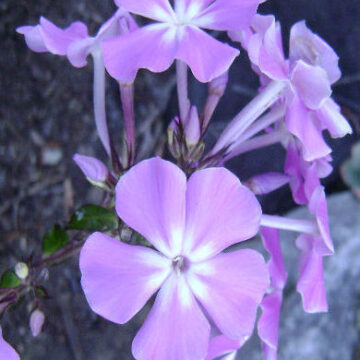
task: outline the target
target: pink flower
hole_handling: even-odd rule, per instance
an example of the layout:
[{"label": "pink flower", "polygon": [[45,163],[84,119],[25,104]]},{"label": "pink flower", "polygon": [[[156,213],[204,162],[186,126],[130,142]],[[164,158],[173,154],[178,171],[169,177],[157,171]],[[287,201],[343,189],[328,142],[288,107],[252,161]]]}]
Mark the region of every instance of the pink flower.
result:
[{"label": "pink flower", "polygon": [[242,341],[233,340],[226,337],[222,335],[215,337],[211,339],[207,356],[206,356],[205,360],[212,360],[216,359],[227,360],[235,360],[237,352],[242,346]]},{"label": "pink flower", "polygon": [[82,274],[82,286],[91,308],[100,315],[111,321],[122,324],[131,319],[145,304],[155,292],[159,290],[152,308],[144,324],[134,339],[132,350],[136,360],[196,360],[205,358],[208,350],[210,330],[209,319],[228,338],[239,341],[251,335],[255,321],[257,308],[268,286],[268,275],[262,255],[248,249],[222,253],[223,250],[236,243],[250,238],[258,231],[261,209],[255,197],[234,175],[224,168],[209,168],[195,172],[187,181],[185,174],[173,164],[156,157],[139,163],[122,176],[116,187],[116,210],[120,218],[130,227],[146,238],[155,249],[129,245],[100,233],[94,233],[87,240],[80,254],[80,267]]},{"label": "pink flower", "polygon": [[2,334],[2,330],[0,326],[0,359],[9,360],[20,360],[20,358],[16,351],[3,339]]},{"label": "pink flower", "polygon": [[87,63],[86,57],[92,53],[101,51],[100,45],[103,40],[108,38],[117,36],[122,33],[122,21],[126,20],[132,30],[136,28],[136,25],[131,17],[123,10],[119,9],[112,17],[101,26],[97,34],[93,37],[89,36],[87,26],[83,23],[79,21],[74,22],[68,27],[63,30],[44,17],[40,17],[40,24],[33,26],[21,26],[16,29],[17,32],[24,35],[27,44],[30,49],[36,52],[49,52],[55,55],[66,55],[73,66],[78,67],[84,67]]},{"label": "pink flower", "polygon": [[256,15],[250,29],[242,32],[233,32],[229,35],[235,40],[240,41],[246,50],[256,72],[261,75],[262,84],[268,84],[271,80],[288,82],[285,98],[286,104],[285,123],[287,130],[301,141],[303,148],[303,156],[305,160],[310,161],[323,157],[329,154],[331,150],[322,137],[322,130],[328,130],[332,137],[342,137],[353,132],[347,121],[342,115],[339,107],[331,97],[331,85],[340,78],[341,73],[338,64],[338,58],[334,50],[317,35],[311,32],[306,26],[304,21],[296,23],[291,29],[289,51],[291,56],[286,60],[283,49],[280,24],[276,22],[274,16],[266,16]]},{"label": "pink flower", "polygon": [[208,82],[226,72],[238,54],[237,50],[214,39],[201,29],[224,31],[233,30],[240,30],[249,25],[261,0],[249,0],[245,1],[231,0],[200,1],[196,0],[175,0],[174,9],[167,0],[117,0],[116,3],[128,11],[157,21],[157,23],[148,25],[122,38],[114,39],[105,42],[103,47],[106,68],[112,76],[121,82],[131,82],[135,79],[138,69],[145,68],[154,72],[162,72],[169,68],[176,58],[188,64],[196,78],[202,82]]}]

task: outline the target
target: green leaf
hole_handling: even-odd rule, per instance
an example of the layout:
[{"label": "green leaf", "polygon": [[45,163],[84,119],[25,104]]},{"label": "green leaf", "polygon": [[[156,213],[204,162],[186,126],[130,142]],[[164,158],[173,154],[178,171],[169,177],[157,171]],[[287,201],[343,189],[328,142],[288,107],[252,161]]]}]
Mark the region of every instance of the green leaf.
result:
[{"label": "green leaf", "polygon": [[115,211],[109,210],[96,205],[86,205],[81,208],[75,212],[70,221],[67,228],[69,229],[84,230],[91,230],[106,231],[114,229],[118,227],[118,218]]},{"label": "green leaf", "polygon": [[47,255],[51,254],[58,250],[68,243],[68,236],[65,230],[58,225],[55,225],[53,229],[46,233],[43,239],[43,253]]},{"label": "green leaf", "polygon": [[3,288],[12,287],[16,287],[21,284],[21,281],[13,271],[9,270],[7,270],[2,276],[0,282],[0,287]]}]

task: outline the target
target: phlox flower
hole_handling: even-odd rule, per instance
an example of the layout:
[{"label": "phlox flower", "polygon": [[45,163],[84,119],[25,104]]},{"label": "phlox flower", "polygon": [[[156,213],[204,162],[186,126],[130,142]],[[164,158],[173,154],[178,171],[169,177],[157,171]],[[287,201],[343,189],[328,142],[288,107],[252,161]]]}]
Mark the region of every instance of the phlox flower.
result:
[{"label": "phlox flower", "polygon": [[78,68],[86,66],[88,54],[92,56],[94,63],[94,83],[93,87],[94,97],[94,111],[95,121],[99,137],[109,156],[111,153],[110,138],[106,121],[105,98],[105,71],[101,46],[103,40],[123,34],[138,28],[136,24],[130,15],[124,10],[119,8],[100,28],[95,36],[89,36],[87,26],[83,23],[79,21],[74,22],[68,27],[63,30],[44,17],[40,17],[40,23],[34,26],[23,26],[16,28],[17,32],[24,35],[26,43],[31,50],[42,53],[49,52],[55,55],[66,56],[72,65]]},{"label": "phlox flower", "polygon": [[20,358],[16,351],[3,339],[2,334],[2,330],[0,326],[0,359],[9,360],[20,360]]},{"label": "phlox flower", "polygon": [[289,59],[285,58],[283,49],[280,25],[273,16],[266,16],[256,15],[250,28],[242,32],[234,32],[230,34],[233,40],[241,41],[243,47],[247,50],[254,69],[260,75],[263,86],[272,81],[282,81],[287,84],[284,99],[286,103],[285,124],[288,131],[301,141],[304,160],[311,161],[323,157],[329,154],[331,150],[322,137],[322,130],[328,130],[332,137],[342,137],[352,132],[350,125],[340,112],[340,108],[331,97],[331,85],[339,79],[341,74],[338,64],[338,57],[332,48],[322,39],[307,28],[305,22],[301,21],[293,25],[290,32]]},{"label": "phlox flower", "polygon": [[229,246],[252,237],[258,230],[261,214],[261,208],[254,195],[230,172],[223,168],[210,168],[197,171],[187,180],[185,174],[175,165],[159,158],[154,158],[138,163],[122,176],[116,187],[116,210],[120,218],[131,228],[146,238],[153,248],[129,245],[101,233],[94,233],[87,240],[80,254],[81,283],[90,306],[96,313],[113,322],[123,324],[132,318],[158,290],[155,302],[146,320],[133,341],[132,352],[136,360],[204,360],[208,352],[211,325],[227,338],[240,342],[251,335],[255,321],[257,308],[269,284],[267,268],[262,256],[254,250],[247,249],[223,252]]},{"label": "phlox flower", "polygon": [[55,55],[66,56],[72,65],[76,67],[84,67],[87,63],[86,57],[91,53],[101,52],[101,42],[106,39],[120,35],[122,32],[122,22],[126,21],[132,31],[137,27],[134,21],[129,14],[122,9],[118,9],[115,14],[102,25],[95,36],[90,36],[86,25],[80,21],[76,21],[71,24],[67,28],[63,29],[59,27],[44,17],[41,17],[39,24],[32,26],[31,25],[21,26],[16,29],[17,32],[24,35],[26,43],[31,50],[35,52],[49,52]]},{"label": "phlox flower", "polygon": [[249,25],[261,0],[175,0],[172,7],[168,0],[116,0],[117,5],[134,14],[141,15],[157,22],[143,27],[125,37],[106,41],[103,46],[106,68],[112,76],[121,82],[132,82],[135,78],[138,69],[145,68],[154,72],[162,72],[169,68],[175,58],[188,64],[196,78],[202,82],[208,82],[226,72],[239,52],[235,49],[214,39],[201,29],[221,31],[240,30]]}]

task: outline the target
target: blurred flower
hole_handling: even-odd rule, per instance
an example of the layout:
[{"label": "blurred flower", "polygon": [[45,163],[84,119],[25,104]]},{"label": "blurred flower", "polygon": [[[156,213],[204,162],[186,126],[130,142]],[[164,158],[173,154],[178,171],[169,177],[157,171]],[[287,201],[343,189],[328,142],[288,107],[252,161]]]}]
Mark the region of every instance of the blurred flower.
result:
[{"label": "blurred flower", "polygon": [[36,337],[40,334],[45,320],[45,316],[43,312],[41,310],[37,309],[31,313],[29,325],[33,336]]}]

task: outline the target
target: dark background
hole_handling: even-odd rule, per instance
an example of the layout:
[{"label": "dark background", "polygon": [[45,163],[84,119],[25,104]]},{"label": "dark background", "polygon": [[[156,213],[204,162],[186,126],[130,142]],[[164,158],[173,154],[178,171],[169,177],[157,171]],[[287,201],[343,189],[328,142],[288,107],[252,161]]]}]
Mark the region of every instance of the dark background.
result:
[{"label": "dark background", "polygon": [[[99,202],[102,196],[88,184],[71,159],[75,152],[106,158],[95,132],[92,109],[92,65],[80,70],[71,67],[66,58],[34,53],[27,48],[22,37],[15,32],[16,27],[27,24],[37,24],[41,14],[63,28],[77,19],[88,24],[91,35],[115,10],[112,0],[0,0],[0,240],[0,270],[2,271],[33,251],[39,251],[41,236],[55,223],[62,223],[68,215],[64,203],[65,195],[74,199],[75,207],[87,202]],[[7,339],[11,340],[26,360],[51,358],[55,359],[129,359],[131,336],[144,314],[137,316],[134,322],[124,327],[116,326],[96,317],[88,308],[79,286],[77,264],[76,259],[64,267],[50,270],[50,289],[53,299],[49,301],[45,331],[38,339],[32,339],[26,323],[28,309],[24,306],[1,319]],[[360,2],[356,0],[270,0],[260,8],[262,13],[273,13],[282,24],[284,39],[288,39],[290,26],[298,20],[306,19],[308,26],[326,40],[339,55],[343,78],[334,88],[334,97],[353,126],[355,134],[336,141],[332,141],[335,171],[325,182],[328,193],[346,189],[339,176],[338,167],[349,155],[351,144],[359,138],[360,90]],[[156,76],[142,71],[136,83],[137,124],[142,130],[142,137],[152,134],[142,150],[143,154],[163,145],[165,130],[176,110],[176,100],[171,69],[168,73]],[[228,120],[240,110],[255,94],[258,84],[256,77],[251,71],[244,51],[231,69],[231,79],[226,94],[220,104],[208,136],[209,143],[213,142]],[[259,172],[282,169],[284,153],[280,147],[274,146],[265,150],[247,154],[229,163],[229,167],[243,179]],[[108,88],[108,108],[109,126],[117,147],[121,148],[121,131],[122,121],[116,84],[112,82]],[[263,199],[264,212],[281,213],[294,207],[288,189],[283,189]],[[204,100],[207,88],[193,81],[190,86],[194,102],[200,105]],[[55,165],[49,164],[43,157],[47,154],[55,154],[58,158]]]}]

